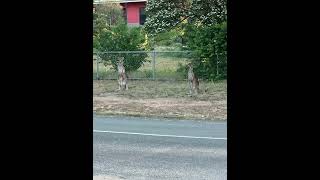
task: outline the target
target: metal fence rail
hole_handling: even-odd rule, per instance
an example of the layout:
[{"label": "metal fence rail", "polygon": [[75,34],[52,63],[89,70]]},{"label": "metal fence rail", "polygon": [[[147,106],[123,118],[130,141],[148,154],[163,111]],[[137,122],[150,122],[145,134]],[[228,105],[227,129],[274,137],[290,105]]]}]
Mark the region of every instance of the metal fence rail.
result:
[{"label": "metal fence rail", "polygon": [[146,60],[140,68],[135,71],[129,72],[129,79],[154,80],[181,80],[185,79],[183,67],[190,59],[191,61],[192,51],[108,51],[106,52],[94,52],[94,61],[95,65],[93,71],[95,80],[110,79],[117,79],[115,68],[105,62],[101,57],[108,55],[113,56],[109,58],[112,58],[122,56],[129,58],[134,56],[138,54],[147,54]]}]

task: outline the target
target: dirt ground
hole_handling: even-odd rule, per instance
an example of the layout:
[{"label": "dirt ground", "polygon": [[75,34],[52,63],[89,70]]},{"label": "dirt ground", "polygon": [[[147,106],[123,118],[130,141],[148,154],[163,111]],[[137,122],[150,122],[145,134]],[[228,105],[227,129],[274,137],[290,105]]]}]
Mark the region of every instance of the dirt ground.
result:
[{"label": "dirt ground", "polygon": [[122,115],[135,116],[144,116],[167,117],[190,119],[227,120],[227,88],[226,81],[218,82],[200,82],[200,91],[199,95],[191,96],[188,93],[188,87],[186,82],[167,82],[145,81],[132,81],[130,82],[128,91],[117,91],[117,81],[113,80],[109,80],[105,81],[94,81],[93,88],[93,111],[98,114]]}]

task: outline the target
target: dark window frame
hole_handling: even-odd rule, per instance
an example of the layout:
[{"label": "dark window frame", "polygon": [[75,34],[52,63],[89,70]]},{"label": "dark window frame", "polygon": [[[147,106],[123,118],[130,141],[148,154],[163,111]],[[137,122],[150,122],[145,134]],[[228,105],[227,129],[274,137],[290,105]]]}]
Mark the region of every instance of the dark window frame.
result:
[{"label": "dark window frame", "polygon": [[140,25],[144,25],[144,24],[146,20],[145,7],[140,7],[139,10],[139,23]]}]

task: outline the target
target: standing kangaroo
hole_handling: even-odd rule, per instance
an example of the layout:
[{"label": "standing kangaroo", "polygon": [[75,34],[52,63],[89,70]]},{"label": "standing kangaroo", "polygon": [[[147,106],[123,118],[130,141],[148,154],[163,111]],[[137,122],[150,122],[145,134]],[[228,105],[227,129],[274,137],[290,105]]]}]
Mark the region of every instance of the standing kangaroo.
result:
[{"label": "standing kangaroo", "polygon": [[189,63],[188,66],[189,67],[188,74],[188,78],[189,90],[190,94],[198,94],[199,92],[199,81],[197,77],[194,73],[193,71],[193,67],[191,63]]},{"label": "standing kangaroo", "polygon": [[121,56],[118,60],[117,64],[118,72],[118,78],[119,90],[128,90],[128,86],[127,82],[128,78],[126,72],[125,73],[124,60],[123,62],[124,58],[122,57]]}]

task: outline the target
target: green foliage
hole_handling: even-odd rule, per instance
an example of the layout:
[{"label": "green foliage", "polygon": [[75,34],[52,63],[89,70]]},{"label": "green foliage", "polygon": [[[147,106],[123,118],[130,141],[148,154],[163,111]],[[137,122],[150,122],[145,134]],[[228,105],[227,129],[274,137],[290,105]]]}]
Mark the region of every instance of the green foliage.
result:
[{"label": "green foliage", "polygon": [[187,27],[187,31],[186,36],[188,40],[187,44],[189,48],[195,52],[194,57],[192,61],[194,65],[194,70],[196,74],[200,77],[204,79],[216,80],[217,79],[225,79],[227,76],[227,26],[226,22],[220,24],[209,26],[200,26],[190,25]]},{"label": "green foliage", "polygon": [[219,24],[227,20],[227,8],[226,10],[227,0],[174,0],[176,1],[168,0],[149,0],[146,7],[146,11],[147,17],[145,25],[145,28],[148,33],[152,35],[155,35],[162,32],[170,30],[182,23],[185,23],[186,21],[191,22],[194,24],[210,25]]},{"label": "green foliage", "polygon": [[161,33],[156,36],[155,35],[154,42],[155,40],[155,45],[160,46],[170,46],[174,44],[175,43],[179,43],[180,39],[179,34],[176,30],[171,30],[173,31],[165,32]]},{"label": "green foliage", "polygon": [[144,70],[145,76],[147,78],[152,78],[153,76],[153,71],[151,70]]},{"label": "green foliage", "polygon": [[[133,27],[129,28],[126,24],[119,24],[119,25],[112,27],[108,30],[103,31],[100,35],[99,41],[99,46],[98,50],[101,52],[108,51],[142,51],[147,49],[148,45],[146,42],[146,36],[140,27]],[[117,67],[116,63],[119,57],[124,57],[124,66],[128,72],[136,70],[145,62],[147,61],[146,56],[147,58],[147,53],[140,53],[132,54],[122,53],[120,54],[101,54],[100,56],[104,61],[104,65],[112,65],[115,69]]]},{"label": "green foliage", "polygon": [[187,75],[188,69],[187,71],[187,66],[182,64],[182,63],[179,62],[178,64],[178,68],[177,68],[176,72],[180,74],[184,77],[188,76]]},{"label": "green foliage", "polygon": [[176,1],[168,0],[149,0],[146,7],[146,17],[147,15],[146,22],[144,26],[144,27],[148,33],[152,35],[157,34],[161,32],[166,31],[171,27],[175,26],[180,22],[181,18],[182,17],[186,16],[186,12],[183,8],[187,6],[187,1],[185,0],[174,0]]},{"label": "green foliage", "polygon": [[[93,15],[93,46],[94,50],[99,52],[110,51],[134,51],[147,50],[149,46],[146,34],[141,28],[136,27],[128,28],[124,21],[122,7],[117,3],[106,3],[104,4],[96,5],[96,9]],[[103,61],[105,65],[112,65],[115,70],[116,68],[116,63],[119,57],[124,57],[124,66],[128,72],[138,69],[146,60],[147,54],[128,54],[124,53],[122,54],[100,54],[100,56]]]},{"label": "green foliage", "polygon": [[189,16],[189,22],[193,22],[197,24],[206,25],[204,26],[209,26],[217,24],[220,24],[227,21],[227,0],[193,0],[191,5],[190,8],[188,16]]},{"label": "green foliage", "polygon": [[[225,79],[227,76],[227,10],[227,0],[177,0],[173,1],[169,0],[149,0],[146,9],[147,17],[145,25],[145,30],[156,40],[160,40],[165,43],[160,45],[172,45],[173,37],[177,37],[182,45],[187,45],[186,50],[194,51],[192,62],[194,65],[194,71],[200,78],[210,80]],[[185,66],[181,65],[177,72],[185,73]],[[172,32],[177,32],[177,34],[173,34]]]},{"label": "green foliage", "polygon": [[99,44],[100,38],[100,34],[104,31],[110,30],[111,26],[115,26],[119,24],[123,24],[124,23],[123,14],[122,10],[119,4],[113,3],[104,3],[106,4],[101,4],[95,5],[95,10],[93,14],[93,48],[95,49],[99,49],[100,47],[100,42]]},{"label": "green foliage", "polygon": [[[93,15],[93,20],[95,21],[96,19],[96,24],[94,21],[94,25],[111,26],[123,23],[124,22],[123,13],[121,6],[117,3],[105,3],[103,4],[99,4],[95,6],[95,11]],[[93,28],[96,29],[100,29],[98,28]]]}]

